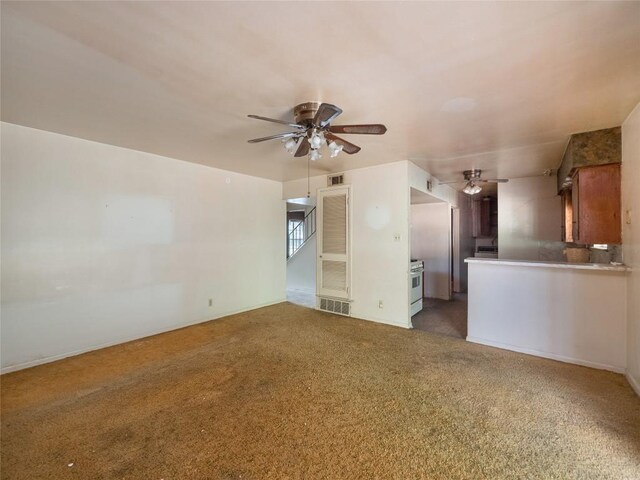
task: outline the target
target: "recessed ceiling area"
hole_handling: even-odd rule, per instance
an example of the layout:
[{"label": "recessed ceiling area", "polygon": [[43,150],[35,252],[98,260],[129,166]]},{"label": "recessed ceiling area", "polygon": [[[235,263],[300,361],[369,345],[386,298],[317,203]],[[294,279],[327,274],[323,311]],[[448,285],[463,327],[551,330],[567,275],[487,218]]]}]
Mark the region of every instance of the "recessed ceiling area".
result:
[{"label": "recessed ceiling area", "polygon": [[541,174],[546,168],[557,168],[570,134],[620,125],[640,98],[640,2],[466,3],[431,3],[137,2],[1,2],[2,120],[279,181],[307,176],[307,158],[292,158],[277,141],[248,145],[247,139],[283,132],[287,129],[247,118],[248,113],[292,121],[292,106],[309,100],[336,104],[345,111],[333,124],[384,123],[389,131],[383,136],[346,136],[362,147],[361,153],[321,159],[310,166],[313,175],[409,159],[443,181],[456,180],[464,169],[481,168],[487,177],[521,177]]},{"label": "recessed ceiling area", "polygon": [[443,203],[445,203],[444,200],[423,192],[414,188],[410,188],[410,205],[420,204]]}]

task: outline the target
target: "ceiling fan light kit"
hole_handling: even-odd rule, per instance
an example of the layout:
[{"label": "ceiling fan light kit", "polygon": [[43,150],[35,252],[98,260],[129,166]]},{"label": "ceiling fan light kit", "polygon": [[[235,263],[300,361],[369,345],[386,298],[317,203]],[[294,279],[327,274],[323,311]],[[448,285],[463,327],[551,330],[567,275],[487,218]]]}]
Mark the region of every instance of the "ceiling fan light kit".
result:
[{"label": "ceiling fan light kit", "polygon": [[463,192],[469,195],[474,195],[482,191],[482,188],[471,181],[469,181],[466,185],[463,190]]},{"label": "ceiling fan light kit", "polygon": [[282,139],[284,147],[288,152],[296,157],[308,156],[309,160],[316,161],[322,157],[320,150],[323,144],[327,145],[331,158],[337,157],[342,150],[348,154],[354,154],[360,151],[360,147],[335,135],[335,133],[346,134],[358,134],[381,135],[386,132],[386,126],[379,124],[371,124],[332,126],[331,122],[343,112],[340,108],[331,104],[315,102],[307,102],[295,106],[293,110],[295,123],[254,115],[247,115],[251,118],[289,126],[295,129],[295,131],[249,140],[250,144],[275,139]]}]

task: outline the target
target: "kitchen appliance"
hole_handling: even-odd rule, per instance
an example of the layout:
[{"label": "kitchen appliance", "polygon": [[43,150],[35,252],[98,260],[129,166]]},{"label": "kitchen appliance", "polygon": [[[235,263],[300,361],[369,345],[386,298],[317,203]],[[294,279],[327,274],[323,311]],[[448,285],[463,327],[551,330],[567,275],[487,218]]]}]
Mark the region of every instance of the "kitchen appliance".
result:
[{"label": "kitchen appliance", "polygon": [[491,258],[498,259],[498,246],[477,246],[476,251],[474,256],[477,258]]},{"label": "kitchen appliance", "polygon": [[423,294],[423,287],[422,280],[424,268],[424,262],[421,260],[411,259],[409,276],[410,284],[410,308],[411,316],[413,316],[422,310],[423,306],[422,302]]}]

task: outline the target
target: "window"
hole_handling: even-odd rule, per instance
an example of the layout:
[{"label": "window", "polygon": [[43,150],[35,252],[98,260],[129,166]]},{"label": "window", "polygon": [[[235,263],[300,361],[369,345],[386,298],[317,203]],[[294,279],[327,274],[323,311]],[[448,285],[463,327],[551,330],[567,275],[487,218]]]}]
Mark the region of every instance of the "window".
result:
[{"label": "window", "polygon": [[297,219],[290,219],[288,222],[288,256],[290,256],[298,250],[302,244],[304,240],[304,221]]}]

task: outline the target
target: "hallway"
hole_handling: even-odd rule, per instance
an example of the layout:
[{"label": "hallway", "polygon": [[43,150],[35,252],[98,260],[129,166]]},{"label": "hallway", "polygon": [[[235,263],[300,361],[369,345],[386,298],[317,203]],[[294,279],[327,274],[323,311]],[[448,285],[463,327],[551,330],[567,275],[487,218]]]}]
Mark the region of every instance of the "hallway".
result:
[{"label": "hallway", "polygon": [[454,294],[452,301],[432,298],[423,298],[423,309],[411,319],[414,328],[420,330],[441,335],[465,339],[467,334],[467,294]]},{"label": "hallway", "polygon": [[315,308],[316,304],[316,298],[315,294],[307,291],[303,290],[288,288],[286,292],[288,302],[298,305],[310,308]]}]

